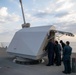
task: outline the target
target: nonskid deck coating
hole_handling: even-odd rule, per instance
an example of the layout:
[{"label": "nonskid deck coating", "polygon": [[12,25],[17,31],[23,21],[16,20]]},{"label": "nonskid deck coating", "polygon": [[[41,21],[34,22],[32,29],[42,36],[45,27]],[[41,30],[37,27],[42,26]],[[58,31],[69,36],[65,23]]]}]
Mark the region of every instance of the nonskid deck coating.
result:
[{"label": "nonskid deck coating", "polygon": [[[56,65],[52,66],[46,66],[46,62],[44,63],[39,64],[35,65],[23,65],[17,64],[13,62],[13,57],[9,56],[6,52],[6,50],[0,50],[0,75],[66,75],[62,73],[63,69],[64,69],[63,64],[60,66],[54,66]],[[76,75],[76,73],[71,73],[70,75]],[[70,74],[66,74],[68,75]]]}]

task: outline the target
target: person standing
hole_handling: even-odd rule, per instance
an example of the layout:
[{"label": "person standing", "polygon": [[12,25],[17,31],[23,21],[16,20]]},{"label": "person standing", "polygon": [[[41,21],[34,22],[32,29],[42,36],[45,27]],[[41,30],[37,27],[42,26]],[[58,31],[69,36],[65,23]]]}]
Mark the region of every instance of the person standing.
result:
[{"label": "person standing", "polygon": [[71,72],[71,62],[70,64],[71,58],[72,48],[69,46],[70,42],[68,41],[66,41],[66,44],[63,50],[63,59],[64,69],[63,73],[68,74],[72,73]]},{"label": "person standing", "polygon": [[48,64],[45,66],[50,66],[54,64],[54,44],[52,39],[50,39],[50,40],[45,48],[46,51],[47,49],[48,57]]},{"label": "person standing", "polygon": [[62,48],[63,50],[65,46],[65,44],[61,39],[60,41]]},{"label": "person standing", "polygon": [[59,43],[57,42],[59,41],[55,41],[55,62],[57,66],[60,66],[61,64],[61,47]]}]

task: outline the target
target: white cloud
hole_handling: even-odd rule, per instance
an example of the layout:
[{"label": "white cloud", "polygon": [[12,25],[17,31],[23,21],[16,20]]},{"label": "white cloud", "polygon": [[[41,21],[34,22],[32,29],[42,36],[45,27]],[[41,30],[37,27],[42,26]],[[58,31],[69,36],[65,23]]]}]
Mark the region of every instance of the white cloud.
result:
[{"label": "white cloud", "polygon": [[7,23],[19,21],[20,19],[19,15],[18,15],[14,13],[11,13],[13,14],[8,13],[8,8],[4,7],[0,8],[0,23]]},{"label": "white cloud", "polygon": [[57,19],[59,23],[60,21],[60,23],[63,22],[68,23],[73,22],[71,23],[76,23],[76,16],[75,18],[76,14],[76,13],[69,13],[69,14]]},{"label": "white cloud", "polygon": [[58,8],[57,7],[56,11],[65,11],[69,12],[74,8],[74,4],[75,3],[71,2],[71,0],[58,0],[60,3],[57,2]]},{"label": "white cloud", "polygon": [[9,21],[12,21],[10,22],[14,21],[15,22],[20,20],[20,19],[19,15],[12,13],[13,14],[9,14],[7,18],[8,20],[9,18]]},{"label": "white cloud", "polygon": [[[8,38],[10,37],[10,39],[11,39],[13,35],[11,35],[15,33],[15,31],[16,31],[18,30],[15,30],[16,29],[19,27],[16,28],[14,26],[17,24],[14,24],[20,20],[20,19],[19,15],[15,14],[16,13],[11,13],[11,15],[8,11],[8,8],[6,7],[1,7],[0,10],[0,42],[1,40],[2,39],[4,39],[4,42],[6,40],[7,42],[7,38],[9,40]],[[11,29],[12,30],[14,30],[14,33],[13,31],[12,33]],[[2,37],[7,37],[5,38]],[[14,28],[15,28],[15,29],[12,29]],[[11,32],[11,34],[9,33]]]},{"label": "white cloud", "polygon": [[7,9],[6,7],[2,7],[1,9],[0,7],[0,16],[4,16],[3,17],[5,16],[6,18],[7,14],[8,16]]},{"label": "white cloud", "polygon": [[34,16],[28,13],[26,13],[25,16],[26,16],[26,20],[27,20],[31,23],[35,23],[40,20],[38,19],[40,18],[37,18]]}]

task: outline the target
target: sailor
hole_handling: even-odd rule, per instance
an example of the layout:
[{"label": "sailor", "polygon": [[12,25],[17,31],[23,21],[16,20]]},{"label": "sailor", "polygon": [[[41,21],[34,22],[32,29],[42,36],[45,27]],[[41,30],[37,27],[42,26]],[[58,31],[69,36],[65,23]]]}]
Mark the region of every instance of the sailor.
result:
[{"label": "sailor", "polygon": [[60,41],[62,48],[63,49],[65,45],[65,44],[61,39]]},{"label": "sailor", "polygon": [[54,49],[55,53],[55,60],[56,66],[60,66],[61,64],[61,47],[59,43],[57,42],[59,41],[55,41],[55,51]]},{"label": "sailor", "polygon": [[54,44],[52,39],[50,39],[50,40],[45,48],[46,51],[47,49],[48,57],[48,64],[45,66],[50,66],[54,64]]},{"label": "sailor", "polygon": [[68,74],[72,73],[71,72],[71,66],[70,62],[71,58],[72,48],[69,46],[70,42],[68,41],[66,41],[66,45],[63,50],[63,59],[64,69],[63,73]]}]

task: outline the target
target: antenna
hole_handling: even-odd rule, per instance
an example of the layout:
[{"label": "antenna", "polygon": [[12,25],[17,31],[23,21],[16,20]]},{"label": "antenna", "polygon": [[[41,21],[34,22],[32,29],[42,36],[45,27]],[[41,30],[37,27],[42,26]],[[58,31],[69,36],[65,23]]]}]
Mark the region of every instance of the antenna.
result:
[{"label": "antenna", "polygon": [[22,12],[24,24],[26,24],[25,19],[24,13],[23,9],[22,0],[19,0],[21,5]]},{"label": "antenna", "polygon": [[22,2],[22,0],[19,0],[21,7],[23,18],[24,24],[22,24],[22,28],[25,28],[30,27],[30,23],[26,23],[24,13]]}]

